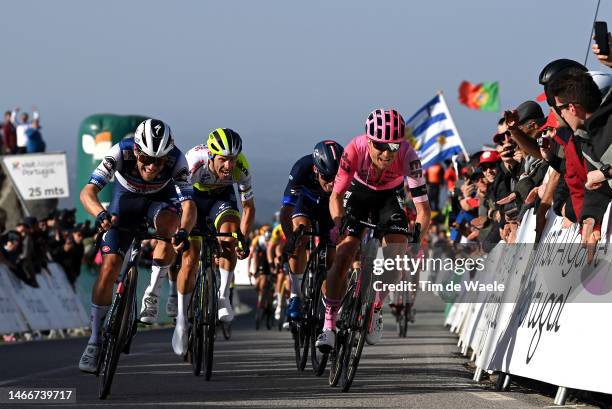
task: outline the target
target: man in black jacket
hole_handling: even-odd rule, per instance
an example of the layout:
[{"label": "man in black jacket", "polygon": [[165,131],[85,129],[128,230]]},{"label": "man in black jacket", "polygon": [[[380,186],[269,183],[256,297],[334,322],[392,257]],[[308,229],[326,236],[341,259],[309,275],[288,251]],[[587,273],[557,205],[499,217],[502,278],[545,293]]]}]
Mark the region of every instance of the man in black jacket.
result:
[{"label": "man in black jacket", "polygon": [[[572,72],[558,76],[550,83],[549,90],[555,101],[554,109],[558,117],[572,129],[575,137],[579,139],[582,153],[587,163],[588,170],[600,170],[605,171],[602,160],[612,164],[612,149],[609,149],[612,141],[612,125],[610,117],[612,113],[612,101],[607,101],[600,106],[602,98],[600,90],[589,74],[580,72]],[[592,190],[586,190],[580,220],[583,226],[582,231],[582,245],[590,245],[587,260],[590,264],[594,252],[594,248],[600,237],[601,223],[609,202],[612,197],[612,189],[608,183],[601,183]]]}]

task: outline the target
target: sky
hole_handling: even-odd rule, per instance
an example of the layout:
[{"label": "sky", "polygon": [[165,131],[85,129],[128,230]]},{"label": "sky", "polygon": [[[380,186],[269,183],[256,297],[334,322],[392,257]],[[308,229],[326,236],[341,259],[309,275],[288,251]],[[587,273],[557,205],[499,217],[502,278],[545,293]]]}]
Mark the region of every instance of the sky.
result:
[{"label": "sky", "polygon": [[[457,89],[462,79],[473,82],[500,81],[501,109],[512,108],[542,92],[537,80],[541,68],[555,58],[569,58],[584,62],[597,1],[593,0],[517,0],[510,2],[485,0],[435,1],[380,0],[266,1],[94,1],[69,0],[39,1],[23,0],[3,3],[4,18],[1,27],[3,64],[0,97],[4,109],[38,107],[48,151],[66,151],[71,168],[71,200],[61,204],[71,207],[81,187],[74,184],[78,126],[84,117],[96,113],[137,114],[161,118],[172,126],[177,145],[184,151],[201,142],[217,127],[228,127],[240,132],[253,175],[258,221],[267,221],[278,208],[290,168],[297,159],[311,152],[318,140],[332,138],[344,145],[361,132],[368,113],[378,107],[398,109],[406,118],[442,89],[467,151],[475,151],[490,140],[500,114],[469,110],[457,102]],[[612,2],[602,1],[597,20],[612,20]],[[590,54],[588,68],[607,71]]]}]

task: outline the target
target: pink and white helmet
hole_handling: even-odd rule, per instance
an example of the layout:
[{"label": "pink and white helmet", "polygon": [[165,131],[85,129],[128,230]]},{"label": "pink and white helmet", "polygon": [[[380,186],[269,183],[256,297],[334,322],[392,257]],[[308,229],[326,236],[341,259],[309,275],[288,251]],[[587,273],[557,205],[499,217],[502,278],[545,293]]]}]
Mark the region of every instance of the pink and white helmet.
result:
[{"label": "pink and white helmet", "polygon": [[365,132],[368,138],[378,142],[389,143],[400,143],[404,138],[405,123],[403,118],[399,112],[394,109],[387,110],[377,109],[370,113],[367,119],[365,127]]}]

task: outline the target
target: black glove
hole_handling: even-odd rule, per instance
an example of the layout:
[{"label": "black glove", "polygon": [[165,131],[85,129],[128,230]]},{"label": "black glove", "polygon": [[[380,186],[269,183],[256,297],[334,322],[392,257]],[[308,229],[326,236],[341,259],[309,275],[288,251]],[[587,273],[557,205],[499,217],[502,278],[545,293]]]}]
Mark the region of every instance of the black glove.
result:
[{"label": "black glove", "polygon": [[176,246],[180,246],[178,245],[183,244],[183,251],[186,251],[189,247],[189,234],[185,229],[181,228],[175,233],[173,237],[175,247]]},{"label": "black glove", "polygon": [[111,215],[105,210],[101,210],[96,217],[96,229],[99,229],[102,225],[105,220],[109,221],[110,224],[111,220]]}]

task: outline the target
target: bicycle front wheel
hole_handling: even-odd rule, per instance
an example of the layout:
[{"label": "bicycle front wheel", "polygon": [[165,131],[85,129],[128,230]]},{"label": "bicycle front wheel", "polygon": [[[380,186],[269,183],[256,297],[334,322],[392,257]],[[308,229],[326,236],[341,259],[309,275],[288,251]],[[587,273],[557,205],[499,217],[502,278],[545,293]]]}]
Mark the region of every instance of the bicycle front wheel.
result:
[{"label": "bicycle front wheel", "polygon": [[373,312],[373,304],[369,303],[363,308],[358,308],[359,314],[355,317],[356,321],[356,325],[351,331],[351,335],[347,343],[350,345],[344,357],[344,363],[342,373],[342,391],[347,392],[350,388],[354,379],[357,370],[364,345],[366,336],[368,332]]},{"label": "bicycle front wheel", "polygon": [[108,323],[105,327],[104,331],[102,349],[100,353],[100,366],[98,376],[98,395],[100,399],[105,399],[110,392],[113,378],[117,367],[121,351],[131,335],[132,328],[134,324],[132,314],[135,301],[135,268],[132,268],[127,274],[127,279],[119,284],[109,316]]},{"label": "bicycle front wheel", "polygon": [[201,272],[198,276],[195,288],[190,305],[190,313],[189,344],[189,359],[192,365],[193,372],[195,376],[199,376],[202,368],[203,346],[204,342],[203,329],[204,325],[203,320],[203,286]]},{"label": "bicycle front wheel", "polygon": [[206,273],[205,278],[205,291],[206,297],[204,315],[204,349],[203,353],[205,374],[205,379],[209,381],[212,374],[214,347],[214,343],[216,335],[217,307],[218,303],[216,283],[213,269],[209,268]]}]

